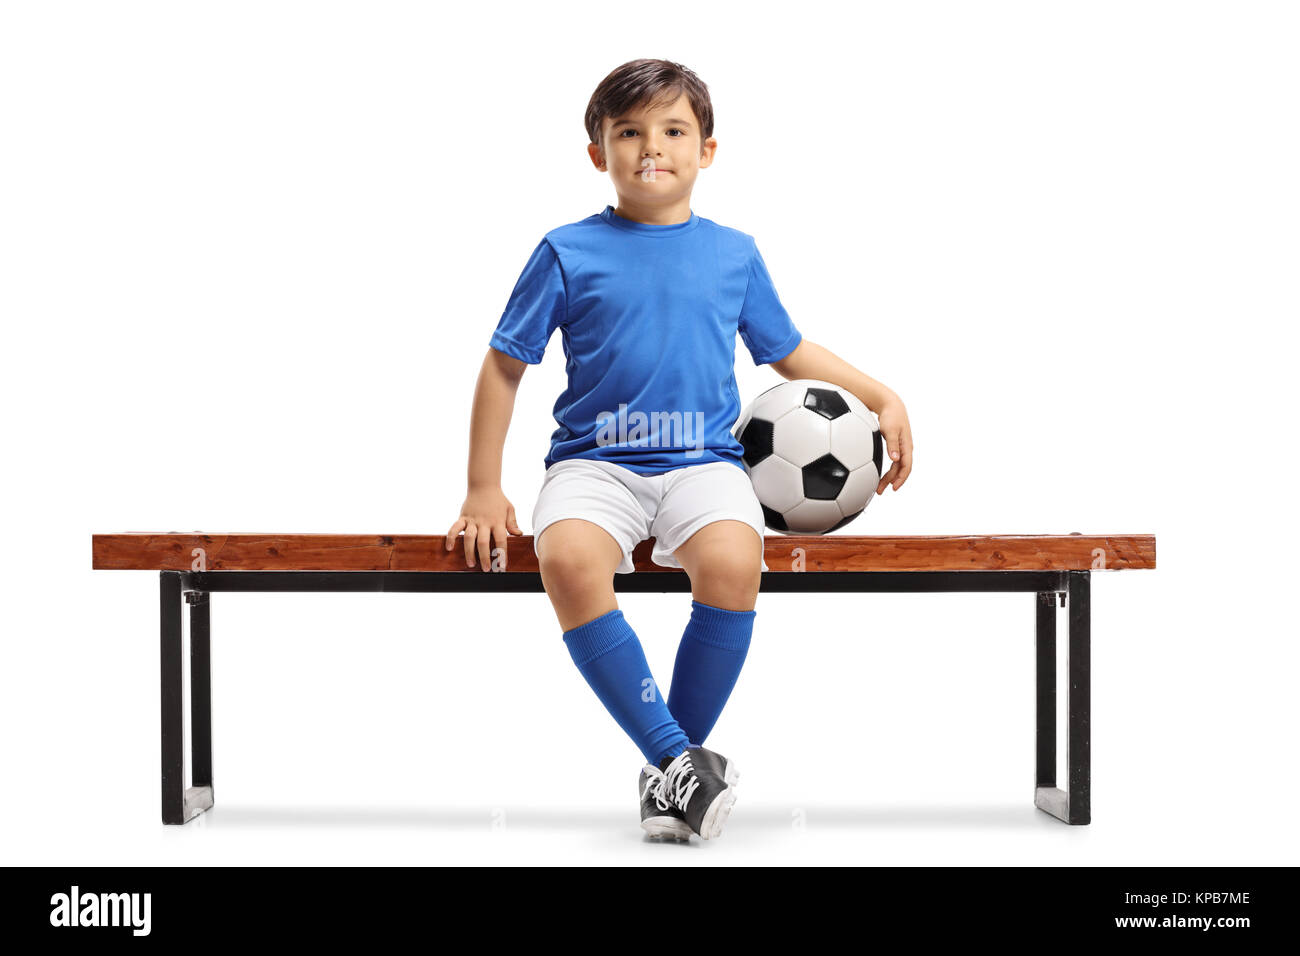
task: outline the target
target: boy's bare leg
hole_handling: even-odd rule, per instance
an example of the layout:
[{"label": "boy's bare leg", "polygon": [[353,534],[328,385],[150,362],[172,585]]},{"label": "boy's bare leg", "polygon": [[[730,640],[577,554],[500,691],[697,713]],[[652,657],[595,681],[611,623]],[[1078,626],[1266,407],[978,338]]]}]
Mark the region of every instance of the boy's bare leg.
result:
[{"label": "boy's bare leg", "polygon": [[542,580],[563,631],[569,631],[617,608],[613,576],[623,557],[622,548],[603,527],[583,519],[573,518],[553,522],[545,528],[535,544]]},{"label": "boy's bare leg", "polygon": [[695,533],[673,553],[690,578],[693,596],[696,601],[726,610],[747,611],[754,610],[761,583],[763,540],[751,526],[742,521],[726,519],[709,523]]}]

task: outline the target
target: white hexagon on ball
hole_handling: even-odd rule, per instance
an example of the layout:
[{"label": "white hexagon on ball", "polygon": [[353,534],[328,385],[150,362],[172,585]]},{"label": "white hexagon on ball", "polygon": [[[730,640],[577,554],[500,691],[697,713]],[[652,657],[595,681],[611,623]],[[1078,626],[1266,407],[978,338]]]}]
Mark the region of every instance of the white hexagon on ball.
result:
[{"label": "white hexagon on ball", "polygon": [[829,422],[830,430],[829,446],[833,455],[850,471],[860,468],[872,460],[874,448],[873,433],[875,429],[865,420],[853,412],[839,417]]},{"label": "white hexagon on ball", "polygon": [[789,529],[788,533],[796,533],[819,534],[841,521],[844,517],[835,500],[806,499],[784,513],[784,517]]},{"label": "white hexagon on ball", "polygon": [[819,414],[800,407],[784,415],[774,422],[773,450],[775,454],[795,465],[801,467],[831,452],[831,437],[830,422]]},{"label": "white hexagon on ball", "polygon": [[748,471],[755,490],[761,503],[778,512],[783,512],[798,505],[804,498],[802,473],[801,469],[788,461],[776,455],[770,455]]}]

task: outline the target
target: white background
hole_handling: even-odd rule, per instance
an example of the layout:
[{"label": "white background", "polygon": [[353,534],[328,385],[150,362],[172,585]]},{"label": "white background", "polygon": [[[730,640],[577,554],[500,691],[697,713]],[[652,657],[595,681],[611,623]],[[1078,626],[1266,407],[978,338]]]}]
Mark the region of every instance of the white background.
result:
[{"label": "white background", "polygon": [[[5,436],[0,806],[4,863],[91,864],[298,862],[750,862],[1295,864],[1297,845],[1285,802],[1296,789],[1295,712],[1293,366],[1300,222],[1297,17],[1291,4],[1174,2],[819,4],[712,3],[694,6],[227,3],[6,3],[0,10],[0,278]],[[1093,574],[1092,825],[1070,828],[1033,808],[1033,598],[1029,595],[763,595],[742,680],[708,743],[742,768],[740,799],[721,840],[675,848],[643,843],[633,783],[642,760],[573,667],[546,595],[215,595],[213,612],[215,810],[182,828],[160,824],[157,574],[90,570],[92,531],[446,532],[463,502],[470,401],[488,339],[526,258],[543,233],[618,200],[586,157],[583,112],[596,83],[621,63],[648,55],[684,62],[710,84],[719,149],[691,199],[696,213],[754,235],[798,328],[904,397],[915,436],[915,471],[844,533],[1156,533],[1159,570]],[[523,380],[507,444],[504,486],[527,534],[565,368],[558,338]],[[619,596],[665,687],[690,598],[674,594]],[[742,401],[781,379],[736,344]]]}]

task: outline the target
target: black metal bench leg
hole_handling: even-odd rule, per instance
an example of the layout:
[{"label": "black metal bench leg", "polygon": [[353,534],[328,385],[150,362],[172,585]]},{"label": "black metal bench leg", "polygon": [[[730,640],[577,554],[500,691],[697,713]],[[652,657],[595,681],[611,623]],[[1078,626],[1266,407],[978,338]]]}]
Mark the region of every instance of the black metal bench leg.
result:
[{"label": "black metal bench leg", "polygon": [[162,818],[164,824],[179,824],[186,821],[183,812],[184,794],[183,716],[182,621],[181,577],[179,572],[160,572],[161,674],[161,750]]},{"label": "black metal bench leg", "polygon": [[211,718],[210,599],[208,592],[190,591],[185,594],[190,604],[191,641],[191,709],[192,789],[207,789],[205,809],[211,807],[214,799],[213,788]]},{"label": "black metal bench leg", "polygon": [[1067,790],[1056,787],[1055,770],[1056,637],[1054,592],[1037,593],[1036,662],[1036,769],[1035,806],[1071,825],[1087,825],[1090,821],[1090,571],[1066,571],[1068,629],[1067,698]]},{"label": "black metal bench leg", "polygon": [[1036,766],[1035,791],[1056,786],[1055,764],[1056,756],[1056,609],[1058,593],[1054,591],[1037,592],[1036,627]]},{"label": "black metal bench leg", "polygon": [[184,691],[182,609],[183,572],[160,572],[161,778],[162,818],[164,824],[182,824],[212,806],[210,717],[209,619],[206,602],[197,616],[192,612],[201,605],[192,605],[191,622],[191,696],[195,786],[186,787],[183,713]]}]

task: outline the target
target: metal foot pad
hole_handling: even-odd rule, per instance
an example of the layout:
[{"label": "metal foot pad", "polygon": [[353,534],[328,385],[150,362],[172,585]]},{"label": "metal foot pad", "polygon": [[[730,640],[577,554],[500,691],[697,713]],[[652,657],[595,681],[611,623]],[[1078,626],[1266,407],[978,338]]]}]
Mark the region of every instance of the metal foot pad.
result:
[{"label": "metal foot pad", "polygon": [[1085,825],[1090,822],[1089,817],[1077,812],[1074,818],[1071,818],[1068,793],[1057,787],[1037,787],[1035,791],[1035,806],[1063,822],[1073,825]]},{"label": "metal foot pad", "polygon": [[211,808],[214,804],[213,795],[213,788],[209,786],[193,787],[186,788],[184,799],[184,808],[183,821],[187,822],[199,814]]}]

